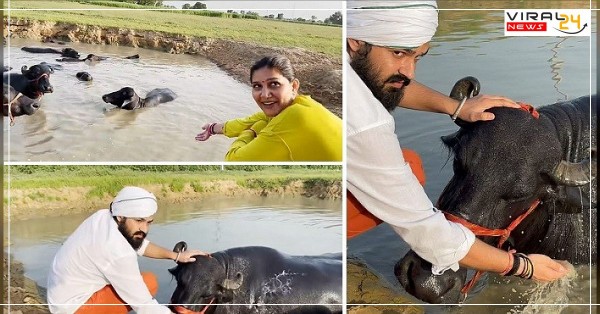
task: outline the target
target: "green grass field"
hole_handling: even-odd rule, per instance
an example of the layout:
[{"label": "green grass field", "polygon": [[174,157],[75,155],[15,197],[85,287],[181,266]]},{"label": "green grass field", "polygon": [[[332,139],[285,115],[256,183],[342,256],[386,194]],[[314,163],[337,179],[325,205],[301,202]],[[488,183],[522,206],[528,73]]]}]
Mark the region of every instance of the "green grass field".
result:
[{"label": "green grass field", "polygon": [[[4,18],[19,18],[99,26],[104,27],[115,27],[129,29],[154,31],[200,37],[217,38],[248,42],[277,47],[298,47],[339,57],[342,52],[342,27],[285,22],[265,19],[261,20],[234,18],[210,17],[174,11],[170,12],[120,8],[87,4],[69,1],[27,1],[11,0],[10,11],[4,9]],[[8,2],[4,0],[4,8],[8,8]]]},{"label": "green grass field", "polygon": [[179,192],[187,183],[194,188],[202,189],[204,182],[230,180],[243,187],[255,189],[271,189],[277,187],[284,186],[290,182],[299,180],[309,187],[315,184],[327,184],[342,181],[341,166],[225,166],[225,170],[221,170],[220,166],[121,166],[46,166],[28,165],[28,166],[4,166],[4,191],[8,188],[6,178],[10,169],[10,189],[19,189],[78,187],[94,187],[88,196],[93,197],[100,197],[106,194],[114,196],[124,185],[144,185],[161,184],[169,187],[172,192]]}]

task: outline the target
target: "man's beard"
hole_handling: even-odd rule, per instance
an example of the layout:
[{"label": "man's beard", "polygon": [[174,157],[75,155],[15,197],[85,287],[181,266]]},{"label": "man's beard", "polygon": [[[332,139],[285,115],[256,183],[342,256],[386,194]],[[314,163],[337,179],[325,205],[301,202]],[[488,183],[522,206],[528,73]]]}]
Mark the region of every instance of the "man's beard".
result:
[{"label": "man's beard", "polygon": [[[410,79],[402,74],[396,74],[391,76],[381,83],[377,75],[374,71],[374,66],[369,62],[368,55],[357,55],[350,63],[352,67],[365,84],[371,91],[375,98],[379,100],[388,111],[393,111],[399,104],[404,95],[404,88],[410,84]],[[384,85],[387,83],[400,82],[400,80],[404,82],[403,86],[399,88]]]},{"label": "man's beard", "polygon": [[[145,239],[146,235],[147,234],[142,231],[138,231],[133,234],[134,235],[129,235],[127,230],[126,227],[125,222],[127,218],[125,218],[119,222],[118,223],[118,229],[132,247],[134,250],[138,250],[142,244],[144,239]],[[138,239],[133,237],[137,235],[142,235],[142,237]]]}]

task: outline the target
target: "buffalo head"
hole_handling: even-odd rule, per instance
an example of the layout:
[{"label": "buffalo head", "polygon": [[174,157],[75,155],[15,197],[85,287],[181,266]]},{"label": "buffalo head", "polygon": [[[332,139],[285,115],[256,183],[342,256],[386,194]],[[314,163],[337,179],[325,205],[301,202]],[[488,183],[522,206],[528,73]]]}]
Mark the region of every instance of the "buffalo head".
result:
[{"label": "buffalo head", "polygon": [[[570,193],[569,188],[590,185],[590,170],[595,177],[595,162],[585,158],[588,154],[581,153],[581,162],[564,161],[566,136],[560,133],[575,133],[555,128],[556,121],[540,112],[539,119],[531,111],[508,108],[494,108],[489,110],[496,115],[493,121],[469,123],[458,123],[461,127],[456,133],[441,138],[453,158],[453,176],[438,199],[437,207],[441,210],[488,229],[504,229],[520,215],[526,212],[537,199],[542,203],[513,232],[503,248],[511,247],[525,253],[540,253],[547,254],[554,258],[569,259],[569,255],[561,257],[557,243],[546,243],[546,238],[556,213],[580,213],[586,193]],[[464,274],[457,274],[450,270],[440,275],[432,275],[431,265],[411,251],[395,267],[396,276],[406,290],[420,299],[432,303],[459,303],[462,285],[457,283],[464,280]],[[483,241],[495,246],[498,242],[498,237],[482,237]],[[589,113],[589,97],[583,97],[572,102],[581,101]],[[571,151],[580,146],[577,141],[569,142]],[[590,137],[582,134],[581,141]],[[585,109],[581,109],[581,116],[585,115]],[[571,110],[574,105],[566,104]],[[565,228],[564,235],[569,237]]]},{"label": "buffalo head", "polygon": [[32,98],[38,98],[42,95],[46,93],[53,93],[53,87],[50,82],[49,78],[54,72],[53,68],[47,64],[38,64],[28,68],[26,65],[21,68],[22,75],[29,81],[28,87],[28,91],[23,93]]},{"label": "buffalo head", "polygon": [[[214,309],[209,309],[208,304],[219,304],[231,302],[233,298],[233,294],[242,286],[244,279],[242,273],[228,274],[226,262],[222,259],[218,257],[200,256],[196,256],[196,261],[191,263],[179,263],[177,267],[168,270],[175,278],[177,282],[177,286],[171,298],[171,304],[182,304],[171,307],[176,312],[185,312],[186,310],[199,311],[207,308],[207,313],[213,313]],[[184,242],[180,242],[175,246],[174,251],[177,252],[184,249],[188,246]]]}]

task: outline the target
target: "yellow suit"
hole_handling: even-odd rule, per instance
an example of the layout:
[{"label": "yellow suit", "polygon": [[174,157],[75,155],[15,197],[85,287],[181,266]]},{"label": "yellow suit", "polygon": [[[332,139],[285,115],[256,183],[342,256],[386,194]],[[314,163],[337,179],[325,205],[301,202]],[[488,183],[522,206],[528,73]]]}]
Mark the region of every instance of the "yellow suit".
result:
[{"label": "yellow suit", "polygon": [[272,118],[267,117],[262,111],[245,118],[230,120],[226,122],[223,131],[224,135],[237,138],[232,144],[226,155],[226,161],[342,161],[342,120],[307,95],[298,95],[291,105]]}]

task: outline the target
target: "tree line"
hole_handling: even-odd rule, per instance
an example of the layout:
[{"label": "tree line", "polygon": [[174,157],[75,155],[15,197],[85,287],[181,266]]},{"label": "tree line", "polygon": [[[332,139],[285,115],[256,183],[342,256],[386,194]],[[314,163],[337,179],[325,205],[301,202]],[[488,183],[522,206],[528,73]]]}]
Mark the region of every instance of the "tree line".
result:
[{"label": "tree line", "polygon": [[[157,0],[114,0],[118,2],[123,2],[136,4],[141,5],[159,7],[164,7],[163,1]],[[328,24],[342,25],[343,21],[342,15],[341,11],[337,11],[328,17],[329,18],[324,19],[323,23]],[[207,9],[206,4],[201,2],[197,2],[193,4],[187,3],[182,6],[182,9]],[[284,18],[283,12],[276,15],[272,14],[262,17],[265,18],[283,20]],[[248,11],[241,11],[240,13],[241,15],[254,16],[258,17],[260,15],[256,12]],[[317,20],[316,16],[312,16],[310,20],[303,18],[296,18],[295,21],[306,22],[312,21],[313,23]],[[227,13],[237,13],[232,10],[228,10]]]}]

